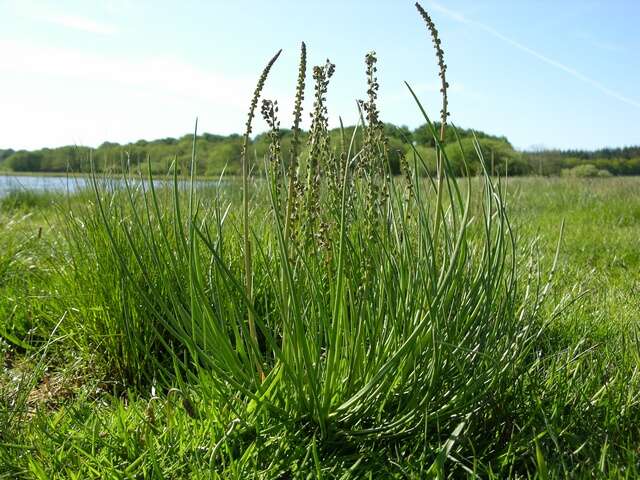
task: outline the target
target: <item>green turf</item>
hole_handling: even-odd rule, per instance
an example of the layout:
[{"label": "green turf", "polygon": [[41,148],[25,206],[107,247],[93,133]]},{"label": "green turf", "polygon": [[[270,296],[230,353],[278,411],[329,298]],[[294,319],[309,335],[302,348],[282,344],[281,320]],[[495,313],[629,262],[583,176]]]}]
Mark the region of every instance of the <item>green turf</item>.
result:
[{"label": "green turf", "polygon": [[[279,53],[265,66],[251,101],[240,158],[243,175],[207,185],[197,182],[197,144],[193,143],[190,164],[171,165],[173,176],[158,184],[132,176],[91,178],[90,188],[70,195],[16,191],[0,200],[0,346],[4,362],[0,378],[0,478],[53,478],[636,478],[640,470],[640,383],[639,286],[640,180],[636,178],[499,178],[488,176],[489,162],[477,140],[446,143],[410,88],[436,150],[426,160],[414,145],[391,176],[393,153],[377,108],[376,53],[365,55],[367,94],[357,129],[342,129],[339,141],[329,131],[325,96],[335,68],[329,61],[312,69],[314,88],[311,128],[303,147],[299,131],[306,74],[306,47],[302,43],[291,142],[284,150],[276,103],[264,98],[260,112],[270,129],[265,158],[250,158],[249,144],[263,86]],[[442,123],[448,118],[446,68],[438,34],[428,14],[417,5],[433,39],[442,83]]]},{"label": "green turf", "polygon": [[[468,418],[455,419],[445,436],[427,423],[421,431],[384,439],[324,435],[312,417],[289,422],[267,412],[255,416],[235,415],[232,403],[221,409],[220,390],[204,372],[198,378],[174,380],[175,390],[159,380],[156,385],[127,367],[148,365],[144,355],[159,355],[156,347],[99,337],[99,329],[118,323],[126,307],[121,279],[110,275],[119,269],[110,253],[88,194],[78,198],[35,201],[2,209],[0,304],[3,322],[5,366],[2,376],[0,474],[10,478],[139,478],[334,477],[424,476],[433,464],[448,474],[464,475],[541,477],[594,476],[631,479],[638,473],[640,344],[637,335],[640,307],[637,239],[640,233],[640,180],[633,178],[591,180],[526,178],[507,180],[507,208],[519,246],[533,245],[544,273],[549,269],[564,220],[564,226],[555,281],[541,317],[548,324],[515,387],[495,397],[496,404],[479,406]],[[69,228],[76,221],[88,225],[84,240],[99,248],[90,253]],[[201,196],[213,209],[214,190]],[[217,194],[236,204],[233,191]],[[160,192],[160,203],[170,203],[170,193]],[[138,341],[151,342],[152,331]],[[450,447],[449,458],[438,459]]]}]

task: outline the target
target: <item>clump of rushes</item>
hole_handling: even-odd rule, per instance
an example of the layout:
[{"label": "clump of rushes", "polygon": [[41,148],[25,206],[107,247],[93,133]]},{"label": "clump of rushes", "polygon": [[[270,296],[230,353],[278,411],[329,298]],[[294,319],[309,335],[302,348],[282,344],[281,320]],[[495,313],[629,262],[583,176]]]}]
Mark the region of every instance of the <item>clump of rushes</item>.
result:
[{"label": "clump of rushes", "polygon": [[[177,179],[166,203],[150,181],[151,194],[134,189],[95,202],[100,212],[77,224],[77,238],[87,237],[85,223],[92,228],[108,260],[97,257],[94,264],[121,280],[117,290],[110,289],[106,307],[95,310],[113,312],[113,325],[101,330],[101,335],[129,354],[117,357],[132,370],[146,364],[149,378],[171,389],[183,381],[201,386],[206,411],[239,429],[227,438],[248,455],[267,460],[284,436],[313,447],[305,454],[329,477],[335,472],[321,469],[326,453],[349,450],[374,451],[388,439],[412,443],[421,462],[436,465],[420,473],[429,478],[450,458],[460,459],[466,469],[470,446],[481,444],[484,451],[501,452],[500,435],[514,428],[510,410],[514,394],[531,386],[522,375],[529,370],[542,327],[538,314],[547,291],[539,275],[518,276],[520,257],[500,191],[487,175],[464,186],[448,174],[450,163],[443,149],[435,217],[432,185],[411,174],[413,202],[406,202],[387,178],[387,151],[377,105],[376,57],[370,53],[367,57],[368,99],[361,104],[365,134],[362,148],[355,140],[361,131],[354,129],[350,143],[342,134],[342,167],[362,163],[362,176],[350,174],[348,167],[330,179],[337,169],[329,140],[325,97],[335,66],[330,62],[314,68],[315,91],[305,186],[297,225],[281,226],[282,204],[264,197],[275,189],[257,187],[250,220],[249,209],[247,148],[255,110],[274,57],[263,71],[252,99],[242,153],[242,201],[227,203],[223,196],[198,197],[198,204],[187,210],[179,208],[185,192],[179,192]],[[289,171],[286,218],[292,222],[298,149],[296,141]],[[280,157],[275,103],[266,101],[261,108],[272,130],[273,156]],[[302,47],[293,130],[299,129],[306,57]],[[317,234],[301,245],[287,245],[295,229]],[[233,448],[213,448],[211,464],[225,464]],[[333,208],[331,190],[333,182],[340,187],[339,208]],[[296,477],[301,472],[284,465],[278,477]],[[416,97],[430,132],[437,139],[437,131]],[[484,196],[471,195],[479,183]],[[373,223],[384,226],[367,235]],[[220,191],[234,193],[231,182]],[[486,425],[497,427],[488,437]],[[383,208],[369,208],[377,200]]]},{"label": "clump of rushes", "polygon": [[[241,153],[242,175],[243,235],[245,277],[245,293],[250,305],[253,298],[253,276],[252,267],[251,244],[249,225],[249,203],[248,186],[249,168],[247,154],[249,140],[252,129],[252,123],[257,105],[265,83],[269,73],[273,65],[280,55],[283,50],[279,50],[271,59],[267,64],[259,78],[250,105]],[[248,319],[249,331],[251,338],[257,347],[257,341],[258,343],[253,310],[250,306],[248,309]],[[261,360],[256,357],[256,366],[261,377],[264,377]]]},{"label": "clump of rushes", "polygon": [[290,225],[295,222],[296,212],[294,211],[297,204],[297,197],[300,192],[300,183],[297,175],[300,140],[300,126],[302,115],[306,74],[306,45],[302,41],[301,46],[300,57],[293,113],[294,119],[292,130],[293,137],[291,144],[291,156],[288,169],[288,182],[287,201],[285,213],[284,239],[289,239]]}]

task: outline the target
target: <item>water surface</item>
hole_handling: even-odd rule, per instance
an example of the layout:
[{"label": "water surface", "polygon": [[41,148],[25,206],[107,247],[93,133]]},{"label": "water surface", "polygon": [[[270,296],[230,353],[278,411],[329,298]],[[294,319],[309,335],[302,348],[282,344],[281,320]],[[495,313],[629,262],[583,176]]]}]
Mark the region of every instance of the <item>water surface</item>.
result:
[{"label": "water surface", "polygon": [[[22,190],[41,192],[73,193],[86,188],[92,188],[92,181],[90,177],[85,177],[57,175],[31,175],[27,176],[5,175],[0,174],[0,197],[13,191]],[[109,178],[100,177],[98,180],[99,185],[104,186],[109,185],[119,187],[123,187],[125,184],[121,177]],[[207,187],[215,187],[219,185],[218,179],[199,179],[195,181],[196,188]],[[173,184],[173,180],[162,179],[154,178],[154,186],[159,187]],[[177,181],[179,189],[190,187],[190,180],[184,178]],[[135,187],[140,186],[140,179],[134,177],[129,179],[129,183]],[[144,180],[144,184],[148,184],[148,180]],[[226,180],[221,183],[227,185]]]},{"label": "water surface", "polygon": [[84,177],[48,176],[31,175],[27,176],[0,175],[0,197],[10,192],[18,190],[41,191],[64,192],[72,193],[90,186],[90,179]]}]

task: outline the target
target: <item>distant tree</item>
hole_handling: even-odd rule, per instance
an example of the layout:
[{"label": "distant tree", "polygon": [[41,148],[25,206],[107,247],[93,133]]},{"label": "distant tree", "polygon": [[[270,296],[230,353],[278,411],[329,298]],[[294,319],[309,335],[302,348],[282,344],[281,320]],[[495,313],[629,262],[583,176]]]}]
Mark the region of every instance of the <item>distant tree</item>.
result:
[{"label": "distant tree", "polygon": [[0,149],[0,170],[5,170],[9,168],[4,160],[14,154],[16,152],[12,149]]},{"label": "distant tree", "polygon": [[0,149],[0,161],[1,161],[15,153],[16,152],[12,149]]},{"label": "distant tree", "polygon": [[562,169],[562,176],[575,177],[610,177],[611,173],[605,170],[598,169],[595,165],[591,164],[582,164],[569,169]]},{"label": "distant tree", "polygon": [[18,151],[5,160],[9,169],[18,172],[36,172],[40,171],[43,157],[42,153],[37,151],[33,152],[25,151]]},{"label": "distant tree", "polygon": [[465,162],[470,174],[477,174],[482,172],[482,161],[489,173],[494,175],[499,174],[520,175],[529,173],[529,167],[522,159],[520,154],[513,149],[509,142],[499,138],[492,138],[486,137],[476,139],[480,149],[481,157],[476,150],[476,140],[471,137],[466,137],[457,142],[446,145],[445,151],[455,174],[460,175],[465,175]]}]

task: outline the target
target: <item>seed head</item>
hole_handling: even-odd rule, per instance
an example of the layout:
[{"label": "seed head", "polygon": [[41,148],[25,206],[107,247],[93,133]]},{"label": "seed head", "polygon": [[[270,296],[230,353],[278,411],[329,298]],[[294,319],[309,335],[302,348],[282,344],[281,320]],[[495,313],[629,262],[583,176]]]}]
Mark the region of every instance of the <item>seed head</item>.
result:
[{"label": "seed head", "polygon": [[415,5],[418,11],[424,20],[431,35],[436,54],[439,71],[439,75],[441,79],[441,87],[440,91],[442,95],[441,124],[440,141],[443,142],[447,119],[449,115],[448,108],[447,88],[450,86],[446,80],[446,73],[447,67],[444,61],[444,52],[441,46],[441,41],[436,27],[433,21],[429,15],[420,4],[416,2]]}]

